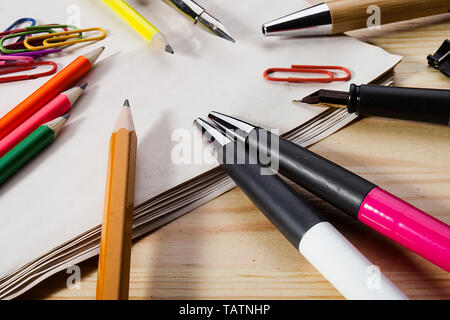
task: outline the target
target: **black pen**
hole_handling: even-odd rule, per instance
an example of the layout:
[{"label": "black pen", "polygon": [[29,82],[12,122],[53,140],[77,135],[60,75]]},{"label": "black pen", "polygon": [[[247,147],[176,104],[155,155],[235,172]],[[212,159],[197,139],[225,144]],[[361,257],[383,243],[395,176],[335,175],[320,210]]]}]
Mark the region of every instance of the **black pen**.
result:
[{"label": "black pen", "polygon": [[359,85],[351,84],[349,92],[322,89],[293,102],[301,102],[311,104],[322,104],[335,107],[346,107],[349,113],[355,113],[362,116],[373,116],[416,121],[440,124],[450,126],[450,90],[397,87],[370,85]]},{"label": "black pen", "polygon": [[209,117],[231,137],[245,145],[251,150],[255,150],[263,163],[267,163],[282,175],[339,209],[377,231],[427,259],[431,262],[450,272],[450,227],[445,223],[431,216],[419,209],[398,198],[367,180],[336,164],[316,154],[264,129],[235,118],[216,112],[210,112]]},{"label": "black pen", "polygon": [[338,231],[328,222],[324,220],[312,206],[298,195],[296,191],[266,166],[261,165],[254,157],[250,150],[246,150],[244,145],[229,138],[216,126],[199,118],[194,121],[194,126],[202,133],[203,139],[214,148],[220,165],[243,191],[275,226],[308,261],[347,299],[407,299],[407,297],[378,270],[376,276],[377,286],[370,285],[370,279],[373,275],[374,265],[369,261]]}]

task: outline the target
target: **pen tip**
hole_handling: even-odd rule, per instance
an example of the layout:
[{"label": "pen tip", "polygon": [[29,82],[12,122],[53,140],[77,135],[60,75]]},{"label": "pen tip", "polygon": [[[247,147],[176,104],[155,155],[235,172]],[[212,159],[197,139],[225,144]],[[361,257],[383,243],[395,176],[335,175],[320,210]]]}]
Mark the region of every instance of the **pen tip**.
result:
[{"label": "pen tip", "polygon": [[88,84],[87,82],[85,83],[79,87],[84,90],[85,90]]},{"label": "pen tip", "polygon": [[130,107],[129,102],[128,98],[127,100],[126,98],[123,105],[125,107]]},{"label": "pen tip", "polygon": [[168,43],[165,47],[165,51],[169,53],[174,54],[174,52],[172,48]]},{"label": "pen tip", "polygon": [[214,28],[213,31],[216,35],[233,43],[235,43],[235,41],[226,31],[224,27],[220,28]]},{"label": "pen tip", "polygon": [[302,98],[302,99],[297,100],[296,102],[300,102],[310,104],[318,104],[321,102],[321,98],[319,94],[319,92],[316,92],[312,94]]}]

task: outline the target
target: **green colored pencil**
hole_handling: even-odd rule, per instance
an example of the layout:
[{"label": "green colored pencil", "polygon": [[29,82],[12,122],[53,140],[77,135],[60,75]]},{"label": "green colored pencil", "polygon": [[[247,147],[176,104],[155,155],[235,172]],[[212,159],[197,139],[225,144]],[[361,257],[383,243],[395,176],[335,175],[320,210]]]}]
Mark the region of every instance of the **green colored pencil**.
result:
[{"label": "green colored pencil", "polygon": [[15,147],[8,152],[4,156],[0,158],[0,185],[9,178],[47,146],[52,143],[61,130],[70,115],[66,114],[40,126]]}]

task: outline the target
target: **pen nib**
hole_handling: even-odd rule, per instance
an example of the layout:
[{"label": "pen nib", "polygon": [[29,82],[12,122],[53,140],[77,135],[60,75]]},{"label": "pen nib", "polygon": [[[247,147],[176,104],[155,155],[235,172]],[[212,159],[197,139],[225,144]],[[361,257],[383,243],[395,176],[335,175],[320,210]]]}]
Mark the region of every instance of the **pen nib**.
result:
[{"label": "pen nib", "polygon": [[222,29],[218,27],[217,27],[213,29],[213,32],[218,36],[222,38],[232,42],[235,43],[235,41],[232,37],[228,35],[228,33]]},{"label": "pen nib", "polygon": [[209,14],[205,11],[201,13],[201,15],[197,17],[197,22],[205,28],[210,32],[222,38],[232,42],[234,43],[235,41],[228,33],[226,29],[222,23],[218,20]]}]

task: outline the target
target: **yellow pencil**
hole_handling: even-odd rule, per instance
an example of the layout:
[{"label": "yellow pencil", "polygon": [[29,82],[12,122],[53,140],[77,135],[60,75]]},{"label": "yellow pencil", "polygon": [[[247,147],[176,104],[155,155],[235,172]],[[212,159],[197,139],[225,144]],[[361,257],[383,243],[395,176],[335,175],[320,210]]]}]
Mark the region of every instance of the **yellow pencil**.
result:
[{"label": "yellow pencil", "polygon": [[156,41],[163,45],[166,52],[173,54],[174,52],[172,48],[162,33],[139,13],[123,0],[102,0],[106,5],[120,17],[137,32],[148,41],[151,42]]},{"label": "yellow pencil", "polygon": [[134,192],[137,140],[128,101],[126,99],[110,141],[105,200],[101,237],[96,296],[97,300],[128,300],[132,233],[132,220],[134,201]]}]

